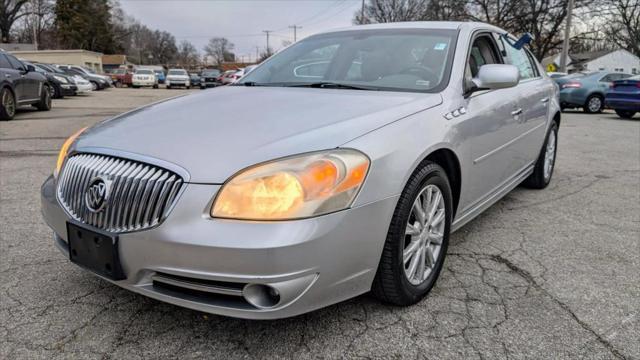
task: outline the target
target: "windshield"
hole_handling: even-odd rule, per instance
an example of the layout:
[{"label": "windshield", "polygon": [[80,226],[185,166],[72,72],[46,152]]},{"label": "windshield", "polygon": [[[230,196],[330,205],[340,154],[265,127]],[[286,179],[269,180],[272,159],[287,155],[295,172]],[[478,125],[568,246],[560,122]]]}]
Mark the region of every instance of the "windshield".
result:
[{"label": "windshield", "polygon": [[126,72],[126,70],[124,69],[115,69],[113,72],[113,74],[122,75],[120,74],[125,74]]},{"label": "windshield", "polygon": [[87,73],[91,74],[95,74],[95,71],[89,68],[83,66],[82,69],[84,69]]},{"label": "windshield", "polygon": [[155,70],[153,71],[157,74],[163,74],[165,73],[161,70]]},{"label": "windshield", "polygon": [[344,88],[348,87],[371,90],[434,92],[442,90],[448,82],[457,32],[452,30],[406,29],[348,31],[314,36],[301,41],[274,56],[262,65],[245,76],[237,85],[289,86],[340,85]]},{"label": "windshield", "polygon": [[168,75],[187,75],[186,70],[169,70]]},{"label": "windshield", "polygon": [[137,70],[136,73],[136,74],[151,75],[155,73],[151,70],[139,69],[141,70]]},{"label": "windshield", "polygon": [[217,70],[207,70],[209,71],[204,71],[202,72],[202,76],[217,76],[221,73]]},{"label": "windshield", "polygon": [[38,65],[50,72],[51,72],[62,74],[66,74],[66,73],[55,66],[47,64],[40,64]]}]

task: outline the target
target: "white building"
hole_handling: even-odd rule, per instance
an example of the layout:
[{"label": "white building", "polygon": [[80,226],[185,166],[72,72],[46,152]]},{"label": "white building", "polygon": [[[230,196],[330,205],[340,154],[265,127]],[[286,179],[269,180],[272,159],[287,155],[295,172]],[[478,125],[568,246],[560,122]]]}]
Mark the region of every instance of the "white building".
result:
[{"label": "white building", "polygon": [[[569,73],[579,71],[604,71],[621,72],[631,74],[640,74],[640,57],[637,56],[624,49],[609,51],[602,51],[582,53],[570,54],[567,69]],[[557,71],[560,63],[560,54],[543,59],[543,64],[548,71]]]}]

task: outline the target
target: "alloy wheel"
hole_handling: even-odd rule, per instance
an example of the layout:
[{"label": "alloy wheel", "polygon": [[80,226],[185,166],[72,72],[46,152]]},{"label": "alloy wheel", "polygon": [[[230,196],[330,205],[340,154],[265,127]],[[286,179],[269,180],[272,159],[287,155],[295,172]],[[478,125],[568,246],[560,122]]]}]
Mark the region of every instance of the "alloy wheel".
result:
[{"label": "alloy wheel", "polygon": [[591,113],[592,112],[598,112],[601,110],[602,104],[602,100],[597,96],[595,96],[590,99],[589,98],[588,107]]},{"label": "alloy wheel", "polygon": [[414,201],[405,230],[405,243],[403,254],[404,273],[408,281],[413,285],[421,285],[429,276],[435,267],[440,253],[444,235],[446,211],[444,199],[441,191],[436,185],[430,184],[423,188]]},{"label": "alloy wheel", "polygon": [[15,114],[16,109],[15,102],[15,101],[12,95],[9,91],[4,91],[3,93],[2,100],[2,104],[5,109],[6,112],[9,117],[13,117]]},{"label": "alloy wheel", "polygon": [[550,178],[554,165],[555,158],[556,140],[556,135],[554,131],[550,131],[545,152],[544,165],[544,170],[543,175],[546,181]]}]

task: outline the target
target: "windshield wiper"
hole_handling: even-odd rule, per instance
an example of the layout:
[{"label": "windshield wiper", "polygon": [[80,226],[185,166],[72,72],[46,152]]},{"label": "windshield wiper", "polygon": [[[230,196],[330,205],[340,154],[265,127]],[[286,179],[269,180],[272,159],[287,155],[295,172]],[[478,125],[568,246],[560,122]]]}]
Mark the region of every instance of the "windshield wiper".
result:
[{"label": "windshield wiper", "polygon": [[374,91],[380,89],[369,87],[365,87],[353,85],[339,83],[329,82],[317,82],[313,83],[307,83],[299,84],[285,85],[288,87],[298,87],[321,88],[328,88],[341,89],[364,90],[369,90]]}]

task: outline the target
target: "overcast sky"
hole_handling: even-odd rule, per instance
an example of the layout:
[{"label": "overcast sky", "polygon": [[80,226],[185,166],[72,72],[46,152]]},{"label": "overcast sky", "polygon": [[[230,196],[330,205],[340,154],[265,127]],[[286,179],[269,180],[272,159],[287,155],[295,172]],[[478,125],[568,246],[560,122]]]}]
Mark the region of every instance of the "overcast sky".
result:
[{"label": "overcast sky", "polygon": [[293,41],[293,30],[287,27],[294,25],[303,26],[298,31],[298,40],[304,37],[323,30],[351,25],[354,13],[360,9],[362,0],[120,0],[121,7],[125,12],[151,28],[168,31],[174,35],[178,43],[185,39],[191,41],[201,52],[210,37],[225,37],[235,44],[235,52],[237,56],[255,58],[256,46],[260,46],[261,52],[266,46],[266,37],[262,30],[272,30],[270,37],[270,47],[277,49],[282,47],[282,41]]}]

